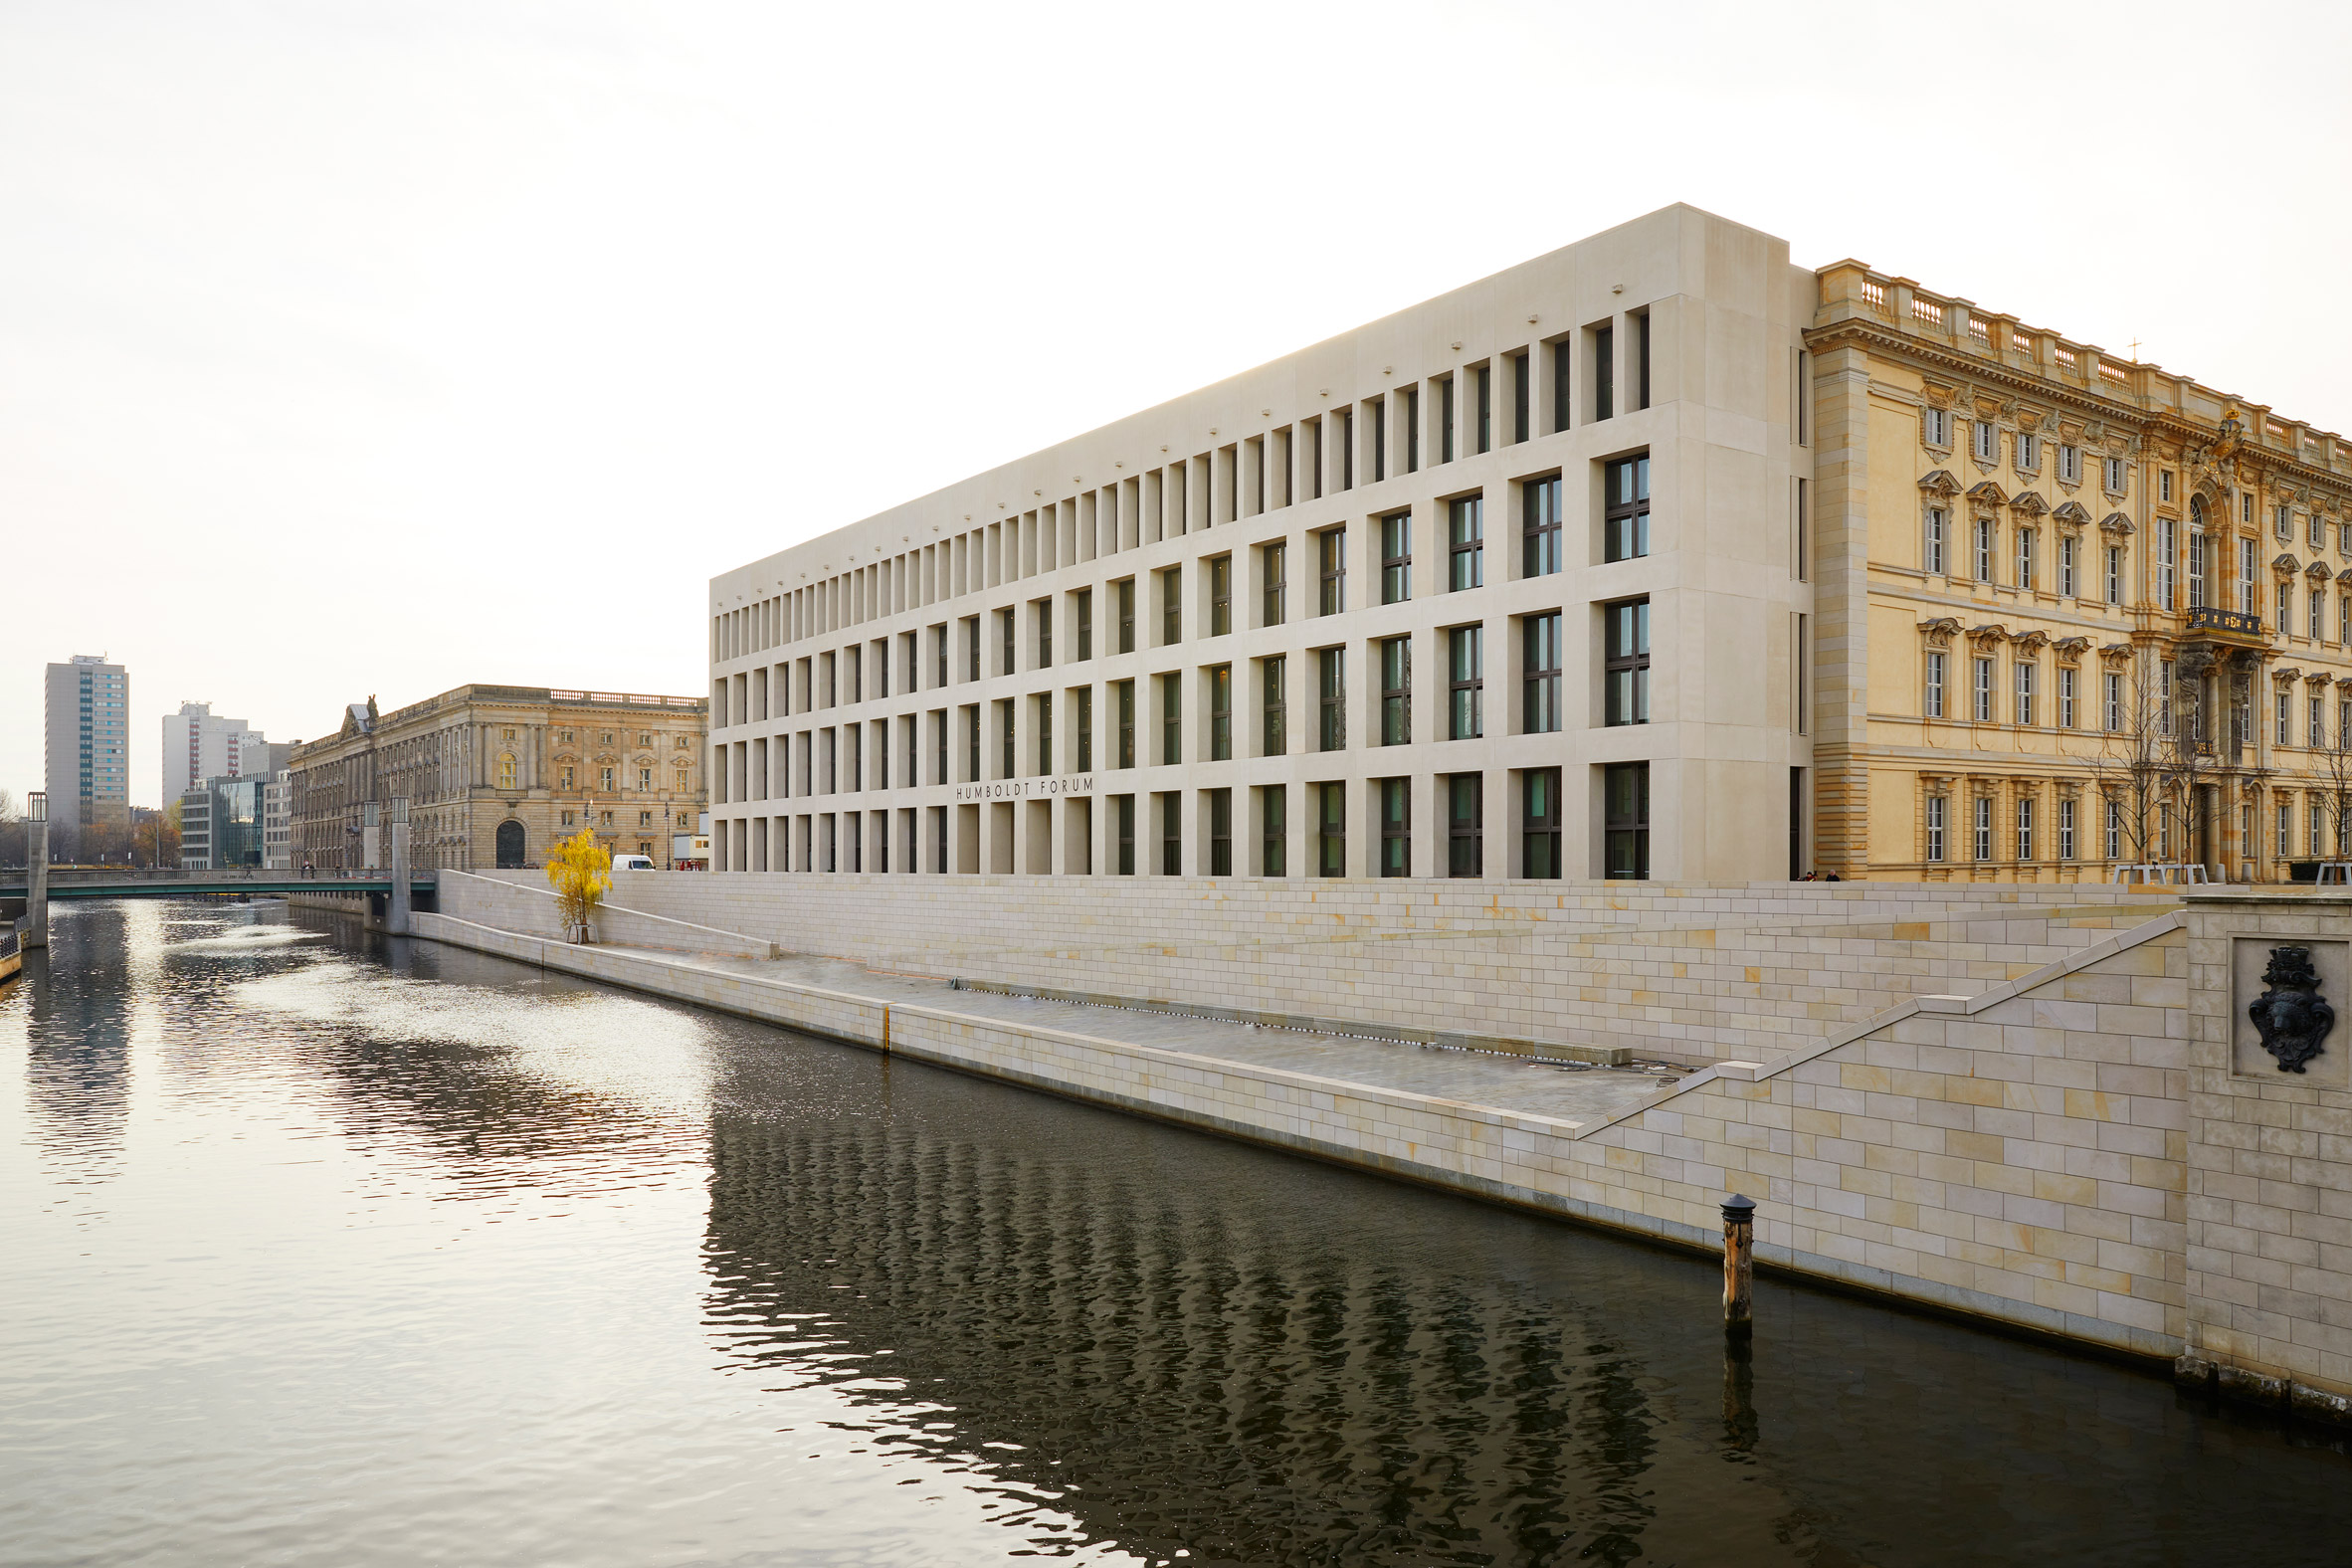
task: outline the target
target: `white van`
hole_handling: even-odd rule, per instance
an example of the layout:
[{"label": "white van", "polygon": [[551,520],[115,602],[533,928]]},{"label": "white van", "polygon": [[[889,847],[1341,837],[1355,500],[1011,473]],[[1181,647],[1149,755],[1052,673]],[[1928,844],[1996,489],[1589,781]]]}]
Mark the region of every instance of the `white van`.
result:
[{"label": "white van", "polygon": [[635,853],[617,854],[612,857],[612,871],[655,871],[660,869],[649,856]]}]

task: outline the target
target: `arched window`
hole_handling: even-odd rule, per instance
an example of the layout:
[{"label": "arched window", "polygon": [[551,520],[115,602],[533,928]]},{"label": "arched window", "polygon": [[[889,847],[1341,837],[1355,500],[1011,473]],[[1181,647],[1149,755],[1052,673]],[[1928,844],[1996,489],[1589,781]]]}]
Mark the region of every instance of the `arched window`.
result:
[{"label": "arched window", "polygon": [[522,823],[510,819],[499,824],[495,834],[496,866],[501,869],[518,869],[525,865],[525,831]]},{"label": "arched window", "polygon": [[495,767],[495,787],[502,790],[510,790],[516,788],[516,758],[510,753],[501,753],[497,759]]}]

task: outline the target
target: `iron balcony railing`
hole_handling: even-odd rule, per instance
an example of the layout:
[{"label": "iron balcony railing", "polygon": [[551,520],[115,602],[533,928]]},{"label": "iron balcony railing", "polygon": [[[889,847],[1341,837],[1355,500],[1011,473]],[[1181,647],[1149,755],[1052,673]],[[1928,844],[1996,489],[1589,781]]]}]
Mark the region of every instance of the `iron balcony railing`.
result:
[{"label": "iron balcony railing", "polygon": [[2262,620],[2258,613],[2210,607],[2197,607],[2189,610],[2187,626],[2191,632],[2203,631],[2220,632],[2260,639],[2264,634]]}]

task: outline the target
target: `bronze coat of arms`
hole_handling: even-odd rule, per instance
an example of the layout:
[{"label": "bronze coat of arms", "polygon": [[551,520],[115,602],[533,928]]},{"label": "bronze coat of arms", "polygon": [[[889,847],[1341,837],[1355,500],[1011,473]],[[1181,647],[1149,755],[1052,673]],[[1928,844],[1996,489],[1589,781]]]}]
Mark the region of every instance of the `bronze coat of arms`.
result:
[{"label": "bronze coat of arms", "polygon": [[2257,1031],[2263,1049],[2276,1059],[2279,1071],[2303,1074],[2309,1061],[2320,1053],[2336,1019],[2332,1006],[2318,994],[2320,983],[2307,946],[2283,945],[2270,949],[2269,961],[2262,977],[2269,989],[2249,1005],[2249,1015]]}]

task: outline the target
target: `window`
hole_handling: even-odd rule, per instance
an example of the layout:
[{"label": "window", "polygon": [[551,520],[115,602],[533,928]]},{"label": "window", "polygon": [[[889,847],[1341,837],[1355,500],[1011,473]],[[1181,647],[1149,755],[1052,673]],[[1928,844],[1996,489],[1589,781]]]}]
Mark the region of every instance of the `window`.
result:
[{"label": "window", "polygon": [[2326,595],[2324,590],[2314,589],[2309,592],[2308,607],[2307,633],[2314,640],[2321,639],[2326,623],[2325,615]]},{"label": "window", "polygon": [[1382,551],[1381,604],[1406,602],[1411,596],[1411,512],[1398,512],[1380,518],[1380,534]]},{"label": "window", "polygon": [[1923,710],[1926,717],[1941,718],[1946,715],[1946,678],[1947,656],[1944,652],[1929,650],[1925,655]]},{"label": "window", "polygon": [[1556,880],[1562,876],[1561,853],[1560,769],[1554,768],[1525,769],[1521,779],[1522,801],[1521,819],[1522,837],[1521,875],[1528,879]]},{"label": "window", "polygon": [[1162,741],[1158,762],[1165,765],[1181,762],[1181,696],[1182,677],[1176,673],[1160,677]]},{"label": "window", "polygon": [[1092,589],[1080,589],[1075,595],[1076,637],[1076,662],[1085,662],[1091,660],[1092,608]]},{"label": "window", "polygon": [[2193,531],[2189,539],[2188,603],[2193,609],[2207,605],[2206,589],[2207,539],[2203,533]]},{"label": "window", "polygon": [[2124,571],[2124,552],[2122,546],[2109,546],[2105,548],[2104,603],[2119,606],[2122,602],[2122,595]]},{"label": "window", "polygon": [[2177,520],[2170,518],[2159,518],[2157,524],[2158,539],[2157,592],[2160,606],[2168,611],[2175,608],[2174,592],[2177,555]]},{"label": "window", "polygon": [[609,794],[615,790],[615,769],[609,766],[600,768],[600,782],[599,787],[602,792]]},{"label": "window", "polygon": [[1228,635],[1232,630],[1232,556],[1228,554],[1212,558],[1209,563],[1210,591],[1210,636]]},{"label": "window", "polygon": [[2306,744],[2314,748],[2325,747],[2324,711],[2324,699],[2316,695],[2308,697],[2307,708]]},{"label": "window", "polygon": [[1409,744],[1411,737],[1411,640],[1408,636],[1383,639],[1377,644],[1381,681],[1381,745]]},{"label": "window", "polygon": [[1157,573],[1162,609],[1162,646],[1173,646],[1182,640],[1181,625],[1182,590],[1181,567],[1171,567]]},{"label": "window", "polygon": [[1117,723],[1116,754],[1115,767],[1122,769],[1134,768],[1135,764],[1135,682],[1128,680],[1114,684]]},{"label": "window", "polygon": [[1181,876],[1181,792],[1169,791],[1156,795],[1161,831],[1160,875],[1170,877]]},{"label": "window", "polygon": [[2274,508],[2274,533],[2281,541],[2292,541],[2292,517],[2290,505],[2279,503]]},{"label": "window", "polygon": [[996,702],[1000,743],[1000,779],[1017,777],[1016,732],[1016,715],[1014,699],[1006,698]]},{"label": "window", "polygon": [[2103,842],[2104,860],[2113,861],[2121,858],[2121,811],[2119,802],[2110,799],[2105,802],[2103,808]]},{"label": "window", "polygon": [[2041,437],[2028,433],[2020,433],[2015,440],[2016,468],[2022,472],[2031,473],[2039,469]]},{"label": "window", "polygon": [[1053,662],[1053,605],[1051,599],[1040,599],[1031,606],[1035,626],[1037,669],[1051,669]]},{"label": "window", "polygon": [[1561,530],[1561,480],[1555,476],[1527,483],[1522,489],[1523,512],[1522,575],[1531,577],[1556,573],[1562,569]]},{"label": "window", "polygon": [[1934,575],[1945,575],[1948,570],[1948,543],[1949,513],[1943,507],[1929,507],[1925,515],[1922,560],[1923,570]]},{"label": "window", "polygon": [[1946,797],[1930,795],[1925,802],[1925,861],[1939,863],[1946,859]]},{"label": "window", "polygon": [[2066,667],[2058,670],[2058,693],[2059,709],[2058,722],[2059,727],[2069,729],[2077,727],[2076,704],[2078,672],[2074,668]]},{"label": "window", "polygon": [[1614,367],[1613,326],[1603,325],[1593,331],[1595,420],[1606,420],[1613,417]]},{"label": "window", "polygon": [[1209,875],[1219,877],[1232,876],[1232,809],[1233,791],[1229,788],[1220,788],[1207,791],[1209,811]]},{"label": "window", "polygon": [[1476,451],[1481,454],[1491,450],[1492,402],[1491,369],[1487,366],[1480,366],[1473,372],[1476,402]]},{"label": "window", "polygon": [[1978,420],[1973,422],[1974,444],[1974,455],[1979,462],[1991,463],[1998,460],[1998,437],[1995,425],[1989,421]]},{"label": "window", "polygon": [[2315,549],[2323,549],[2325,544],[2325,524],[2323,518],[2316,510],[2307,516],[2308,542]]},{"label": "window", "polygon": [[1923,439],[1926,445],[1942,448],[1949,448],[1951,440],[1951,413],[1947,410],[1930,408],[1923,411]]},{"label": "window", "polygon": [[1454,379],[1449,377],[1439,381],[1440,403],[1440,463],[1452,463],[1456,455],[1456,388]]},{"label": "window", "polygon": [[1007,608],[998,612],[1000,653],[999,675],[1009,675],[1017,672],[1017,615],[1015,609]]},{"label": "window", "polygon": [[1122,654],[1132,653],[1135,648],[1135,579],[1129,578],[1114,584],[1116,598],[1117,624],[1116,652]]},{"label": "window", "polygon": [[1318,652],[1320,704],[1319,721],[1319,749],[1325,751],[1344,749],[1346,745],[1344,673],[1344,649],[1326,649]]},{"label": "window", "polygon": [[685,792],[688,787],[687,781],[688,777],[687,770],[684,767],[680,767],[675,770],[674,789],[678,792]]},{"label": "window", "polygon": [[2121,457],[2107,457],[2102,459],[2102,488],[2107,493],[2119,496],[2124,493],[2125,482],[2125,463]]},{"label": "window", "polygon": [[1988,658],[1978,658],[1973,661],[1973,695],[1972,716],[1975,722],[1991,722],[1993,718],[1994,660]]},{"label": "window", "polygon": [[1475,878],[1482,875],[1482,785],[1481,774],[1455,774],[1448,778],[1448,876]]},{"label": "window", "polygon": [[497,759],[495,768],[496,788],[503,790],[511,790],[516,788],[516,760],[513,755],[502,753]]},{"label": "window", "polygon": [[2016,586],[2030,590],[2034,588],[2037,580],[2036,561],[2036,530],[2030,527],[2021,527],[2016,530]]},{"label": "window", "polygon": [[1605,561],[1617,561],[1650,555],[1650,459],[1646,456],[1609,463],[1605,472],[1606,529]]},{"label": "window", "polygon": [[2285,583],[2279,583],[2276,588],[2275,599],[2275,616],[2279,635],[2292,636],[2292,616],[2293,600],[2291,587]]},{"label": "window", "polygon": [[944,623],[931,628],[935,655],[934,687],[945,687],[949,683],[949,641],[948,630]]},{"label": "window", "polygon": [[1523,443],[1531,437],[1532,372],[1530,355],[1526,351],[1509,356],[1512,373],[1513,405],[1513,443]]},{"label": "window", "polygon": [[2031,797],[2023,797],[2016,802],[2016,823],[2015,836],[2016,858],[2019,862],[2031,862],[2035,857],[2034,834],[2036,801]]},{"label": "window", "polygon": [[2281,746],[2291,745],[2291,696],[2283,686],[2275,695],[2275,732],[2274,743]]},{"label": "window", "polygon": [[1401,391],[1402,415],[1404,427],[1406,455],[1405,469],[1407,473],[1417,472],[1420,466],[1420,449],[1419,392],[1417,387],[1407,387]]},{"label": "window", "polygon": [[1053,747],[1054,700],[1052,692],[1038,694],[1035,699],[1035,713],[1037,752],[1036,773],[1041,776],[1049,776],[1056,772]]},{"label": "window", "polygon": [[1449,739],[1479,738],[1482,734],[1482,626],[1452,629],[1447,635],[1449,643]]},{"label": "window", "polygon": [[2057,590],[2060,596],[2073,597],[2076,593],[2076,563],[2077,541],[2072,535],[2064,535],[2058,541],[2058,577]]},{"label": "window", "polygon": [[1273,628],[1286,623],[1286,544],[1277,541],[1264,547],[1263,557],[1265,584],[1263,608],[1265,625]]},{"label": "window", "polygon": [[1606,725],[1642,724],[1650,720],[1650,600],[1644,599],[1605,606]]},{"label": "window", "polygon": [[2014,721],[2021,726],[2033,726],[2036,722],[2036,705],[2038,667],[2034,662],[2018,661],[2014,667]]},{"label": "window", "polygon": [[1449,503],[1449,591],[1458,591],[1481,587],[1483,580],[1482,519],[1482,497],[1473,496],[1455,499]]},{"label": "window", "polygon": [[983,678],[984,673],[981,666],[981,637],[979,616],[965,617],[963,623],[966,635],[966,681],[976,681]]},{"label": "window", "polygon": [[1409,877],[1411,870],[1410,835],[1410,778],[1389,778],[1378,781],[1380,793],[1380,876],[1385,877]]},{"label": "window", "polygon": [[1345,612],[1346,532],[1345,528],[1332,528],[1317,534],[1319,557],[1319,603],[1318,614],[1326,616]]},{"label": "window", "polygon": [[1232,668],[1230,664],[1212,667],[1209,672],[1210,719],[1210,761],[1232,760]]},{"label": "window", "polygon": [[2169,471],[2159,471],[2159,501],[2168,503],[2173,500],[2173,474]]},{"label": "window", "polygon": [[1116,841],[1115,855],[1116,875],[1135,876],[1135,796],[1130,793],[1113,797],[1114,832]]},{"label": "window", "polygon": [[1262,809],[1262,840],[1261,875],[1272,878],[1286,877],[1286,785],[1271,785],[1261,789]]},{"label": "window", "polygon": [[2078,446],[2061,443],[2058,448],[2058,479],[2065,484],[2079,484],[2081,477],[2081,452]]},{"label": "window", "polygon": [[1286,750],[1286,656],[1274,656],[1262,661],[1263,698],[1263,723],[1262,754],[1270,756],[1283,755]]},{"label": "window", "polygon": [[[1074,690],[1074,718],[1076,745],[1076,768],[1081,773],[1090,772],[1092,767],[1092,744],[1091,686],[1080,686]],[[914,765],[910,756],[909,769],[910,774]],[[915,781],[909,778],[910,785]]]},{"label": "window", "polygon": [[1322,877],[1335,878],[1345,876],[1345,784],[1340,781],[1308,786],[1317,795],[1317,874]]},{"label": "window", "polygon": [[1973,859],[1980,862],[1990,861],[1993,857],[1992,801],[1990,797],[1980,796],[1974,800]]},{"label": "window", "polygon": [[2281,798],[2276,808],[2276,856],[2283,859],[2291,854],[2292,844],[2292,830],[2294,810],[2291,798]]},{"label": "window", "polygon": [[559,768],[558,787],[566,792],[575,788],[574,775],[574,767],[567,763]]},{"label": "window", "polygon": [[1612,764],[1604,770],[1604,834],[1605,876],[1612,880],[1642,880],[1650,877],[1650,765],[1646,762]]},{"label": "window", "polygon": [[1561,689],[1561,615],[1557,612],[1526,617],[1523,621],[1523,693],[1522,730],[1527,733],[1557,732],[1562,726]]}]

